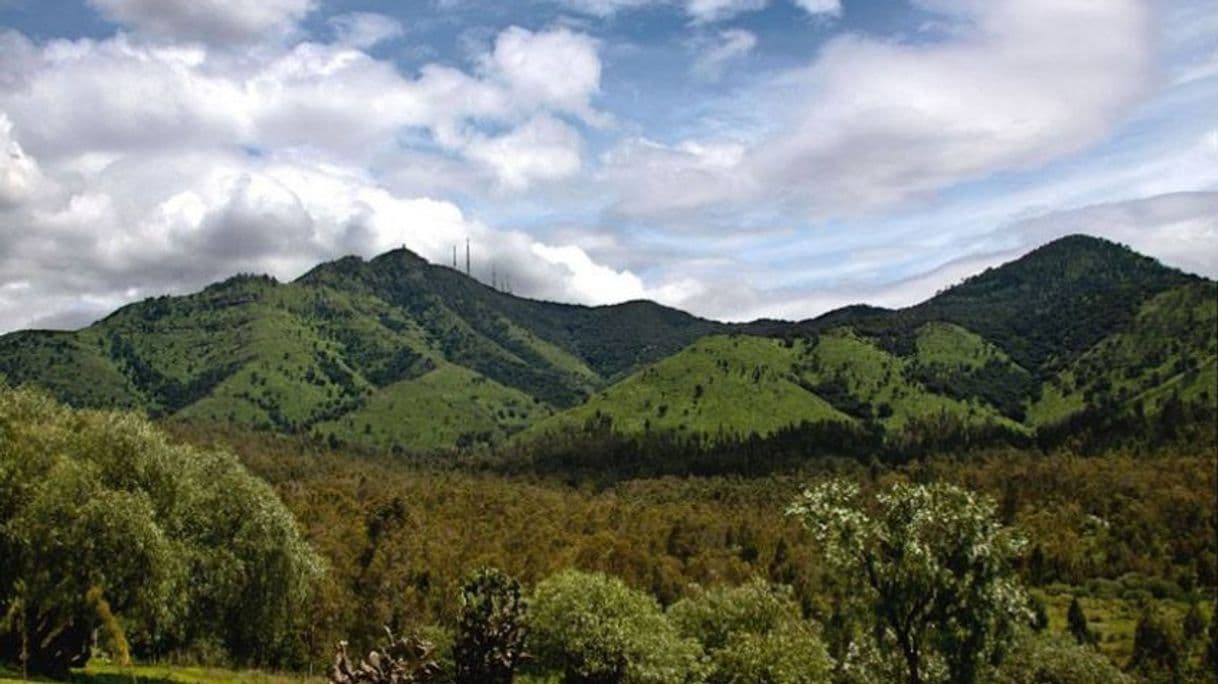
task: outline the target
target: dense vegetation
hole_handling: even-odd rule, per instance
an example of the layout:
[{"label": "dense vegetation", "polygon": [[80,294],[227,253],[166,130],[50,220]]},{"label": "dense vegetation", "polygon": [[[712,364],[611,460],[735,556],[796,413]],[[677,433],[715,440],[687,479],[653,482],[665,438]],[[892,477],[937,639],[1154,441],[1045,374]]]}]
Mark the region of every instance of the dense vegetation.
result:
[{"label": "dense vegetation", "polygon": [[917,306],[897,311],[853,306],[804,323],[717,324],[645,302],[590,308],[522,299],[482,285],[452,269],[430,265],[403,249],[366,262],[353,257],[322,265],[290,285],[263,277],[239,276],[187,297],[161,297],[125,307],[97,324],[73,333],[23,332],[0,337],[0,370],[16,382],[38,384],[73,406],[142,408],[154,416],[221,422],[401,453],[442,450],[481,452],[570,440],[572,433],[613,431],[625,439],[678,441],[736,451],[739,444],[798,431],[800,444],[815,451],[841,451],[843,434],[912,453],[950,432],[936,447],[1061,442],[1095,423],[1153,420],[1166,410],[1213,411],[1218,401],[1218,284],[1181,273],[1101,239],[1073,236],[1047,245],[1012,263],[979,274]]},{"label": "dense vegetation", "polygon": [[148,657],[184,649],[221,649],[232,661],[253,664],[300,664],[300,614],[321,574],[321,562],[303,540],[292,517],[265,483],[252,476],[228,453],[172,445],[142,418],[124,414],[73,412],[34,392],[0,391],[0,628],[0,658],[35,674],[62,675],[89,658],[94,629],[102,628],[114,652]]},{"label": "dense vegetation", "polygon": [[[746,585],[756,578],[789,587],[800,614],[822,624],[825,645],[836,659],[844,654],[833,596],[834,585],[819,547],[799,522],[782,514],[806,485],[844,476],[869,493],[895,482],[949,482],[994,498],[998,520],[1013,527],[1027,540],[1014,565],[1020,582],[1045,604],[1051,634],[1068,634],[1067,605],[1078,597],[1103,654],[1123,667],[1133,657],[1135,628],[1143,604],[1156,605],[1173,625],[1180,625],[1191,603],[1208,606],[1218,579],[1214,496],[1218,478],[1213,448],[1179,443],[1150,452],[1137,449],[1094,457],[1000,449],[971,457],[929,456],[902,466],[886,466],[845,458],[817,458],[801,471],[748,478],[734,476],[612,480],[497,474],[493,469],[477,472],[478,464],[418,467],[387,456],[344,454],[306,440],[235,432],[230,429],[176,426],[178,437],[191,442],[233,444],[249,468],[270,481],[299,519],[315,548],[329,560],[330,571],[313,612],[323,617],[314,627],[313,642],[320,651],[344,637],[360,652],[378,642],[385,624],[398,633],[419,629],[450,633],[462,619],[458,597],[466,575],[483,566],[496,566],[529,588],[567,568],[606,573],[668,606],[705,589]],[[1051,651],[1052,643],[1027,646]]]}]

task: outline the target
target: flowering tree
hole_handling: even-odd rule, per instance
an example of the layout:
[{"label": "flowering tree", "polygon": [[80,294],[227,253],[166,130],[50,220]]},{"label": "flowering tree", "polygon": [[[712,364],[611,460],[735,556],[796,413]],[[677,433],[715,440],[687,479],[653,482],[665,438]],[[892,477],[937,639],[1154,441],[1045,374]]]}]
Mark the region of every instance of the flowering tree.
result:
[{"label": "flowering tree", "polygon": [[910,684],[941,680],[974,683],[989,664],[999,661],[1019,622],[1029,620],[1028,602],[1015,577],[1012,562],[1024,542],[997,521],[993,501],[947,484],[916,485],[901,483],[865,501],[856,485],[843,481],[830,481],[804,492],[787,511],[801,518],[819,545],[839,581],[843,602],[867,617],[870,635],[851,649],[856,655],[898,652],[902,662],[896,666]]}]

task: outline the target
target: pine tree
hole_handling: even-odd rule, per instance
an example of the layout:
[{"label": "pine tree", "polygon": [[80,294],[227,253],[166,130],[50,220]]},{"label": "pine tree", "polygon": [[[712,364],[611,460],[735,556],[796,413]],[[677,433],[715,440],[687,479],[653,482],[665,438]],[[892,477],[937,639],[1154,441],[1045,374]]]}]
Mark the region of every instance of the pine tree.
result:
[{"label": "pine tree", "polygon": [[1213,614],[1211,618],[1208,630],[1208,641],[1204,661],[1211,672],[1218,671],[1218,601],[1215,600]]},{"label": "pine tree", "polygon": [[1088,626],[1088,620],[1077,598],[1072,599],[1067,615],[1068,631],[1080,645],[1090,645],[1094,644],[1094,636],[1091,632]]}]

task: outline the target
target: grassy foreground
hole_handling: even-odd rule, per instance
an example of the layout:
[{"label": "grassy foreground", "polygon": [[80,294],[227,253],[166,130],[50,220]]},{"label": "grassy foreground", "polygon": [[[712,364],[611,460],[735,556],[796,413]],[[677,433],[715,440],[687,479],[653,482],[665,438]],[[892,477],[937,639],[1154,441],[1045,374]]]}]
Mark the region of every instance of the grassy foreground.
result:
[{"label": "grassy foreground", "polygon": [[[311,677],[296,675],[274,674],[257,671],[240,671],[199,667],[160,665],[140,665],[126,667],[101,662],[89,664],[86,668],[75,671],[70,681],[85,684],[224,684],[239,682],[257,684],[290,684],[319,683],[324,681],[323,677]],[[8,684],[26,681],[52,681],[43,679],[23,680],[20,673],[0,668],[0,684]]]}]

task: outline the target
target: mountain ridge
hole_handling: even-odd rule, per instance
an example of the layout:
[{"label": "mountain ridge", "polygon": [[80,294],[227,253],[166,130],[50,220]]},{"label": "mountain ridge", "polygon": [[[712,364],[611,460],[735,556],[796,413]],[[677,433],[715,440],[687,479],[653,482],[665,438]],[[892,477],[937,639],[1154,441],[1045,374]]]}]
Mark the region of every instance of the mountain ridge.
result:
[{"label": "mountain ridge", "polygon": [[[832,420],[893,430],[938,416],[1023,434],[1087,408],[1113,388],[1155,398],[1156,387],[1174,384],[1192,399],[1208,401],[1185,375],[1210,373],[1214,336],[1187,333],[1210,316],[1206,295],[1215,281],[1177,271],[1105,239],[1070,235],[1037,248],[1012,262],[981,272],[917,305],[898,310],[853,304],[800,322],[765,320],[733,324],[707,320],[644,299],[597,307],[530,299],[499,291],[447,266],[436,265],[403,248],[366,259],[351,255],[320,264],[291,282],[242,273],[181,297],[158,297],[127,305],[86,328],[72,332],[20,331],[0,337],[0,372],[14,382],[40,385],[71,405],[132,408],[175,419],[217,421],[394,449],[427,450],[500,443],[518,433],[522,439],[606,415],[622,430],[725,434],[767,433],[804,420]],[[1129,383],[1094,369],[1104,357],[1128,361]],[[1139,355],[1134,347],[1160,339],[1177,340],[1165,356]],[[1146,313],[1155,300],[1163,311]],[[748,411],[730,408],[750,401]]]}]

